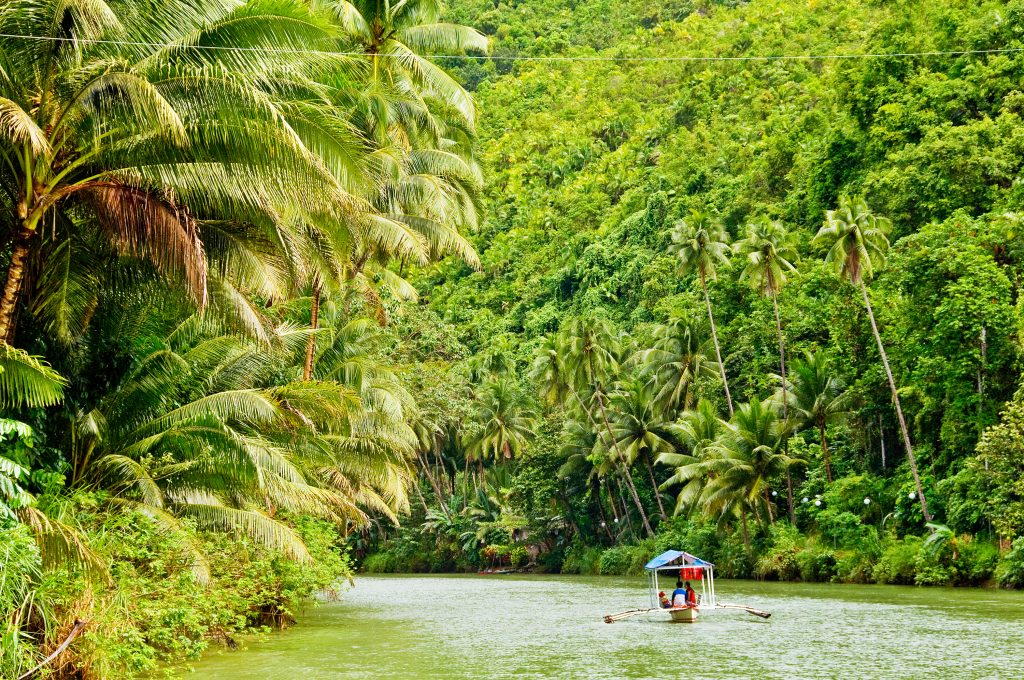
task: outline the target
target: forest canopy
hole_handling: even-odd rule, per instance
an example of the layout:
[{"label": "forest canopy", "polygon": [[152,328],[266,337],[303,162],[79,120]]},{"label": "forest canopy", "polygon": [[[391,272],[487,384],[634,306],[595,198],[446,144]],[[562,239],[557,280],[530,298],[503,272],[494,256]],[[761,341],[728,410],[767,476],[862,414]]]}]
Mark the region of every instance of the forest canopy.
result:
[{"label": "forest canopy", "polygon": [[61,673],[101,677],[148,672],[245,631],[294,623],[299,604],[364,571],[530,570],[614,574],[636,571],[655,551],[681,547],[714,562],[721,576],[818,581],[1024,587],[1024,388],[1022,382],[1024,227],[1024,2],[769,0],[490,0],[167,2],[110,1],[105,3],[11,2],[0,8],[0,271],[0,553],[6,555],[0,593],[0,674],[18,677],[68,641]]}]

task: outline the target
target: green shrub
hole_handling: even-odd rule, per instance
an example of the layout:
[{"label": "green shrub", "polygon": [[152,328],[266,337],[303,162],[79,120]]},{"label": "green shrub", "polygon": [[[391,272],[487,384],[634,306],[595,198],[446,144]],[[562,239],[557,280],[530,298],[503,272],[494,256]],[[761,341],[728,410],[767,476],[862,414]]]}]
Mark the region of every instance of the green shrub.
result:
[{"label": "green shrub", "polygon": [[904,539],[893,541],[886,549],[872,570],[872,577],[877,583],[910,585],[916,583],[916,573],[918,558],[922,549],[922,540],[914,536],[908,536]]},{"label": "green shrub", "polygon": [[943,563],[937,555],[926,550],[922,550],[918,555],[915,561],[915,585],[951,585],[955,580],[955,569]]},{"label": "green shrub", "polygon": [[620,546],[607,549],[600,556],[598,573],[602,575],[622,575],[628,573],[630,565],[632,561],[632,546]]},{"label": "green shrub", "polygon": [[1010,551],[1005,554],[999,562],[995,573],[997,581],[1000,586],[1008,588],[1024,588],[1024,536],[1015,540]]},{"label": "green shrub", "polygon": [[599,573],[599,566],[603,550],[596,546],[586,546],[575,542],[567,551],[561,566],[562,572],[568,574],[595,575]]},{"label": "green shrub", "polygon": [[805,581],[812,582],[827,582],[833,580],[836,574],[837,567],[835,555],[832,550],[815,545],[807,547],[796,555],[796,560],[800,578]]},{"label": "green shrub", "polygon": [[526,565],[529,560],[528,550],[522,546],[515,546],[510,549],[508,556],[511,566],[515,568],[520,568]]},{"label": "green shrub", "polygon": [[847,550],[836,553],[836,566],[833,580],[845,583],[867,583],[872,581],[875,562],[874,555],[854,550]]},{"label": "green shrub", "polygon": [[957,573],[957,585],[977,586],[986,583],[992,579],[999,561],[998,547],[991,542],[978,540],[970,540],[961,545],[958,557],[954,562]]},{"label": "green shrub", "polygon": [[799,576],[800,570],[797,557],[801,549],[799,531],[787,523],[780,523],[772,526],[770,530],[772,545],[755,563],[755,573],[758,578],[770,580],[794,580]]}]

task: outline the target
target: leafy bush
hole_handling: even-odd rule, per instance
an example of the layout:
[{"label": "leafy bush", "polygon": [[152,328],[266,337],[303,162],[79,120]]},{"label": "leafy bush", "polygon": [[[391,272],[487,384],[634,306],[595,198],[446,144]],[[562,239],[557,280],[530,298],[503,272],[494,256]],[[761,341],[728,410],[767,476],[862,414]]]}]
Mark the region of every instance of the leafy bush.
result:
[{"label": "leafy bush", "polygon": [[796,560],[801,580],[811,582],[827,582],[832,580],[837,572],[836,556],[832,550],[816,545],[810,545],[796,555]]},{"label": "leafy bush", "polygon": [[788,524],[776,524],[771,527],[772,546],[755,562],[755,573],[758,578],[770,580],[794,580],[800,575],[800,569],[797,558],[801,550],[801,542],[799,533],[797,529]]},{"label": "leafy bush", "polygon": [[607,549],[601,554],[598,573],[602,575],[622,575],[628,573],[632,558],[633,546],[621,546]]},{"label": "leafy bush", "polygon": [[992,579],[999,561],[999,554],[998,547],[991,542],[974,539],[963,543],[960,548],[959,556],[954,562],[957,573],[957,585],[975,586],[984,584]]},{"label": "leafy bush", "polygon": [[1002,557],[995,572],[996,579],[1000,586],[1008,588],[1024,588],[1024,536],[1013,541],[1011,550]]},{"label": "leafy bush", "polygon": [[580,543],[574,543],[566,552],[564,560],[561,566],[561,571],[568,574],[595,575],[599,573],[599,567],[603,550],[598,546],[586,546]]},{"label": "leafy bush", "polygon": [[510,565],[515,568],[520,568],[526,565],[529,560],[528,550],[522,546],[515,546],[510,549],[508,557],[509,556]]},{"label": "leafy bush", "polygon": [[918,557],[922,549],[922,540],[914,536],[908,536],[904,539],[893,541],[886,549],[873,568],[872,577],[877,583],[910,585],[915,583]]}]

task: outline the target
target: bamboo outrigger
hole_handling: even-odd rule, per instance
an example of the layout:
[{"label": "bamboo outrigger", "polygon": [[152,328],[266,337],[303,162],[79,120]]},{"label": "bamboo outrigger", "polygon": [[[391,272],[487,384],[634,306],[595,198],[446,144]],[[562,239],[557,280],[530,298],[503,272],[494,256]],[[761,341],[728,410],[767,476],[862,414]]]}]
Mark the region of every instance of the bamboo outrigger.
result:
[{"label": "bamboo outrigger", "polygon": [[[714,579],[714,565],[683,551],[669,550],[654,558],[645,565],[649,584],[650,607],[633,609],[605,616],[603,621],[610,623],[635,616],[655,613],[666,614],[670,622],[696,622],[701,612],[719,609],[739,609],[766,619],[770,617],[771,613],[742,605],[718,602]],[[679,581],[700,582],[700,591],[697,595],[696,603],[677,606],[673,603],[665,607],[659,596],[659,573],[669,573],[675,574]]]}]

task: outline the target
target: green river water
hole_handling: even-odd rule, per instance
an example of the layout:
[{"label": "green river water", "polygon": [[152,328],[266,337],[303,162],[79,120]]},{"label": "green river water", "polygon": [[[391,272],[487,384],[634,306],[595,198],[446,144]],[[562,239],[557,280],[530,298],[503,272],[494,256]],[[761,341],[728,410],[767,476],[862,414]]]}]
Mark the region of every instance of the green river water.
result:
[{"label": "green river water", "polygon": [[989,590],[764,583],[720,580],[717,589],[720,601],[737,602],[773,612],[769,621],[738,611],[710,611],[697,624],[674,624],[639,617],[605,625],[601,615],[648,605],[644,578],[529,576],[362,576],[341,601],[306,610],[292,630],[244,642],[238,651],[213,651],[195,665],[192,676],[209,680],[375,678],[401,679],[568,678],[1024,678],[1024,594]]}]

